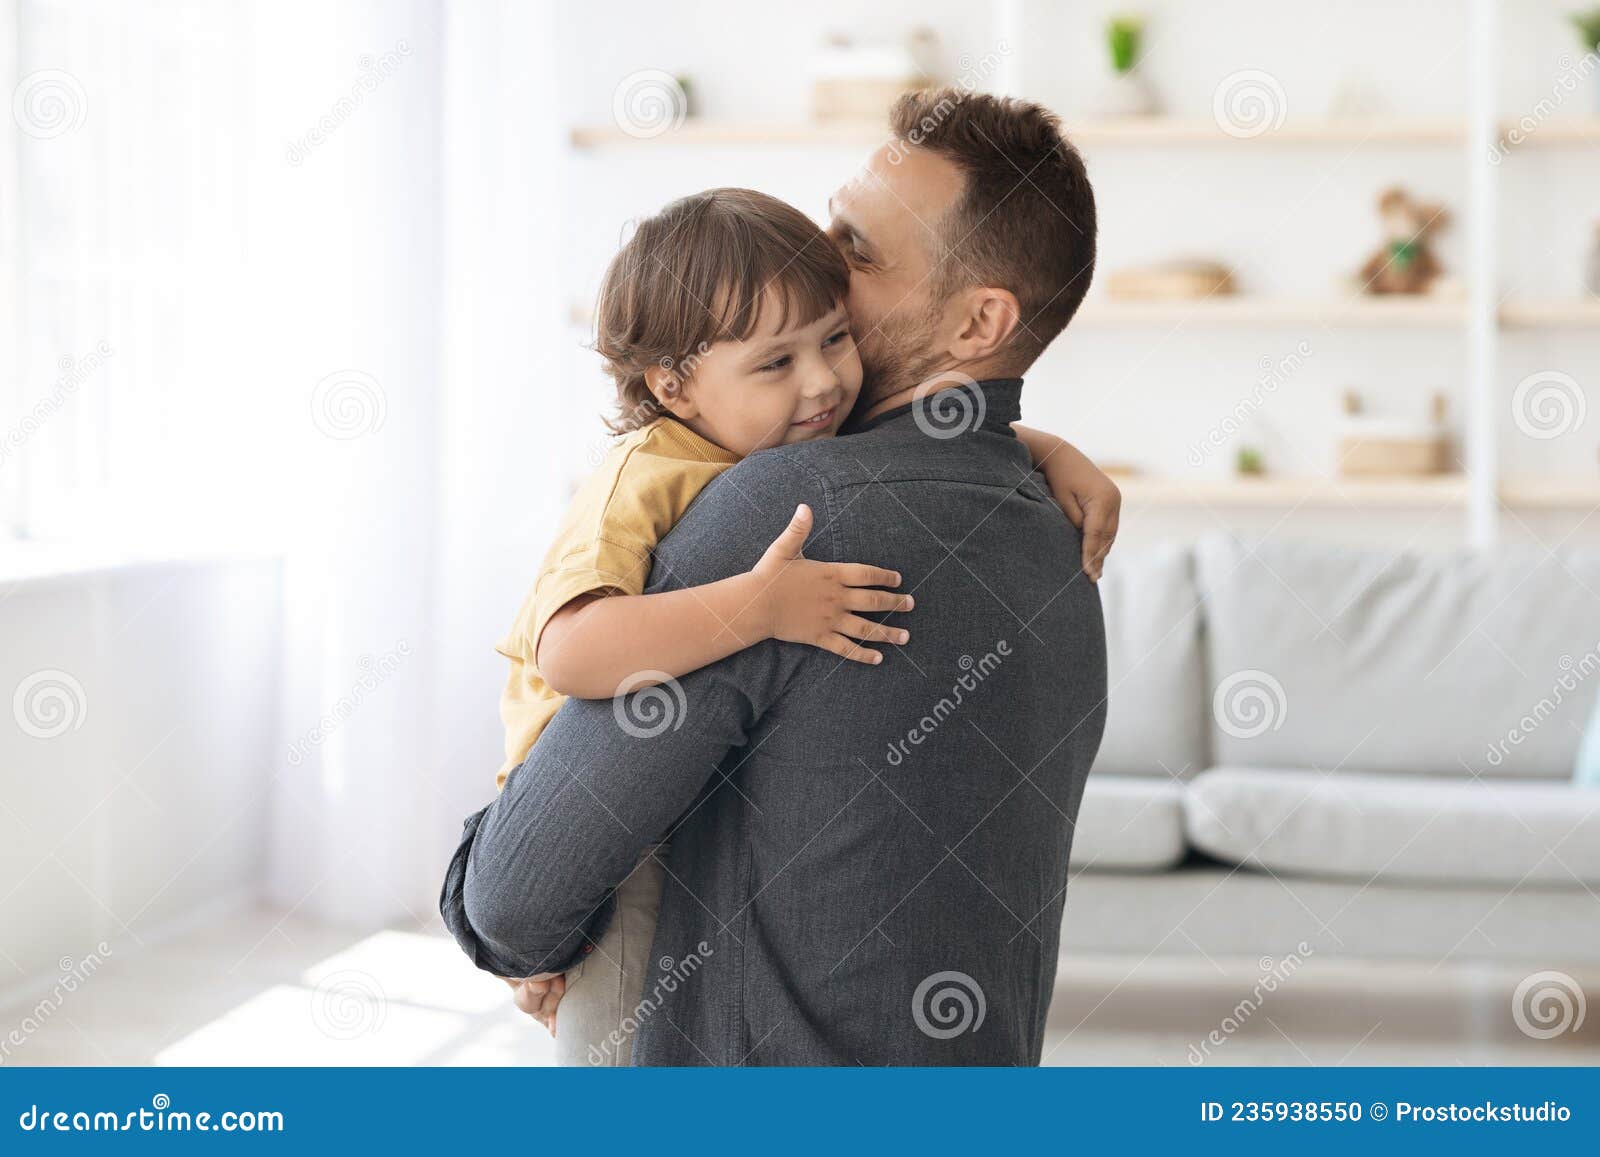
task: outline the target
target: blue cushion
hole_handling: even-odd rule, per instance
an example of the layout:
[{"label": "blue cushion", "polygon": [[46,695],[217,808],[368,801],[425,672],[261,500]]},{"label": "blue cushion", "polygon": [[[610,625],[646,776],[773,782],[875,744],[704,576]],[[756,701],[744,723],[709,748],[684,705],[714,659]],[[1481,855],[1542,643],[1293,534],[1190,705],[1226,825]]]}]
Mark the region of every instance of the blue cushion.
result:
[{"label": "blue cushion", "polygon": [[1574,774],[1574,783],[1580,786],[1600,788],[1600,697],[1597,698],[1579,747]]}]

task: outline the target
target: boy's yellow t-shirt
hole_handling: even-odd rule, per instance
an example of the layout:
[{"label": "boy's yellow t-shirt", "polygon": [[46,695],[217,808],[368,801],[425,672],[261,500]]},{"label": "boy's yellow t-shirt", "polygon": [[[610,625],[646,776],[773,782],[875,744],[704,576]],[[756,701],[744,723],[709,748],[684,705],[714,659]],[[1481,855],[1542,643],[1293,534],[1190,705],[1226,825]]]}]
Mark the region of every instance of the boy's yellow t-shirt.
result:
[{"label": "boy's yellow t-shirt", "polygon": [[665,416],[622,437],[575,496],[509,634],[496,648],[512,665],[501,700],[506,760],[497,777],[497,787],[523,762],[539,735],[566,699],[546,685],[536,668],[537,641],[550,618],[573,598],[596,591],[634,595],[642,593],[650,571],[653,549],[710,481],[740,459],[675,420]]}]

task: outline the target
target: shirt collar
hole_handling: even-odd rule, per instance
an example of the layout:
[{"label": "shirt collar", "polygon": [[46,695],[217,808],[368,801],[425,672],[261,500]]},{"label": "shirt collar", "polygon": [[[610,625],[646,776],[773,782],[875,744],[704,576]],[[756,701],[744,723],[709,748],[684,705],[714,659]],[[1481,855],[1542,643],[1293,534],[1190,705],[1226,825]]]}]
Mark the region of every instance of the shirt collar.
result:
[{"label": "shirt collar", "polygon": [[657,436],[664,440],[668,447],[680,457],[712,463],[735,464],[741,457],[726,450],[705,438],[678,419],[665,413],[655,420],[649,428]]},{"label": "shirt collar", "polygon": [[1024,380],[1018,377],[965,382],[928,393],[910,402],[880,414],[859,425],[854,432],[860,433],[911,415],[920,427],[935,436],[952,437],[975,428],[1009,434],[1011,423],[1021,420],[1020,398]]}]

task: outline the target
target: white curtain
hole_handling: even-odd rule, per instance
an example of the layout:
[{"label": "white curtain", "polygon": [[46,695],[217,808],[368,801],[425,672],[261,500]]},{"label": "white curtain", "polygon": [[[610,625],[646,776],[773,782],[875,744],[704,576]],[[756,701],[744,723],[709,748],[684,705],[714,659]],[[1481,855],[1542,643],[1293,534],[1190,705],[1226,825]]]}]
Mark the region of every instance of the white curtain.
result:
[{"label": "white curtain", "polygon": [[431,643],[440,425],[442,276],[440,143],[441,33],[437,3],[415,1],[372,5],[282,4],[255,8],[251,41],[256,95],[252,222],[259,328],[253,392],[283,401],[288,433],[267,479],[279,502],[286,556],[284,750],[275,754],[271,896],[285,907],[353,925],[425,911],[416,863],[419,790],[427,760],[434,660]]},{"label": "white curtain", "polygon": [[444,81],[445,316],[443,381],[447,403],[442,424],[438,553],[437,696],[430,714],[436,734],[425,806],[435,851],[427,859],[431,888],[459,832],[461,818],[491,799],[502,748],[497,703],[505,665],[491,649],[510,624],[599,431],[593,398],[569,380],[577,337],[571,328],[562,248],[568,231],[568,70],[574,63],[558,59],[556,28],[560,5],[509,2],[448,5]]},{"label": "white curtain", "polygon": [[[270,172],[275,283],[297,287],[297,297],[278,306],[296,339],[278,345],[279,378],[301,393],[322,381],[315,420],[325,426],[374,427],[358,437],[317,439],[289,473],[313,466],[297,507],[308,512],[289,555],[290,658],[286,720],[291,746],[331,714],[333,729],[282,775],[272,882],[275,899],[346,923],[432,915],[445,861],[463,816],[487,800],[500,756],[496,699],[503,670],[492,649],[529,577],[527,512],[554,490],[555,447],[571,440],[549,416],[547,364],[565,335],[557,287],[564,148],[547,4],[412,4],[365,8],[347,27],[318,26],[314,59],[330,82],[360,53],[394,51],[400,62],[390,78],[296,164]],[[272,138],[320,113],[302,65],[311,13],[273,11],[262,38],[269,87],[287,90],[268,106],[293,113],[265,133]]]},{"label": "white curtain", "polygon": [[[188,0],[149,4],[13,2],[17,37],[0,40],[0,68],[55,86],[39,115],[73,118],[66,132],[42,120],[0,167],[0,191],[21,190],[21,238],[6,255],[6,276],[22,288],[7,310],[28,390],[45,398],[58,386],[64,359],[111,347],[27,446],[26,467],[0,462],[17,517],[31,533],[137,548],[273,551],[285,559],[284,674],[279,699],[259,706],[278,721],[283,740],[268,752],[239,752],[271,786],[272,846],[264,890],[282,907],[360,926],[432,914],[444,860],[463,815],[489,797],[500,754],[495,702],[502,671],[491,647],[513,612],[569,480],[575,422],[557,396],[566,304],[559,292],[565,118],[548,3],[210,3]],[[19,216],[8,201],[2,243]]]},{"label": "white curtain", "polygon": [[7,322],[15,337],[17,395],[7,409],[0,466],[10,481],[13,520],[35,537],[109,541],[134,548],[202,528],[212,537],[228,511],[226,471],[239,463],[226,432],[249,400],[233,371],[249,347],[243,302],[249,89],[232,56],[246,40],[246,10],[187,1],[165,8],[161,19],[113,3],[20,0],[4,9],[12,61],[6,77],[7,153],[0,180],[15,300]]}]

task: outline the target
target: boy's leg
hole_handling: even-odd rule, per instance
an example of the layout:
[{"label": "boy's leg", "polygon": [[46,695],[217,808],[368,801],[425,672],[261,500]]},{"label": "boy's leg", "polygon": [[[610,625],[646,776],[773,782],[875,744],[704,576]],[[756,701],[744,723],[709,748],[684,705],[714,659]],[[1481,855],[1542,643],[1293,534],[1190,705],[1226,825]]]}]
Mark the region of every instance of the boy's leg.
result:
[{"label": "boy's leg", "polygon": [[666,844],[648,849],[628,879],[618,888],[612,921],[595,948],[567,976],[567,989],[557,1010],[556,1063],[568,1066],[629,1066],[646,979],[651,971],[650,953],[659,914],[664,871],[656,856],[667,854]]}]

